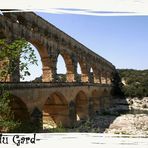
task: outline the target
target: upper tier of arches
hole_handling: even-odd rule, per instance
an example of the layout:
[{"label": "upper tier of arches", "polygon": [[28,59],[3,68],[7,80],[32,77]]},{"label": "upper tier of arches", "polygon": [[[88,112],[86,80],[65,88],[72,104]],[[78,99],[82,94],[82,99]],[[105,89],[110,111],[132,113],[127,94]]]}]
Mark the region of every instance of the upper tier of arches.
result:
[{"label": "upper tier of arches", "polygon": [[[38,51],[41,58],[42,66],[42,82],[55,82],[57,79],[57,59],[60,54],[64,60],[66,69],[66,82],[90,82],[106,84],[111,84],[115,70],[115,67],[109,62],[100,56],[96,54],[83,45],[72,38],[51,24],[47,22],[40,17],[33,13],[3,13],[3,15],[0,15],[0,34],[1,32],[0,38],[8,38],[11,40],[15,39],[22,38],[29,42],[34,46],[35,46]],[[77,65],[80,65],[81,75],[78,74],[78,69]],[[18,82],[19,80],[14,79]]]}]

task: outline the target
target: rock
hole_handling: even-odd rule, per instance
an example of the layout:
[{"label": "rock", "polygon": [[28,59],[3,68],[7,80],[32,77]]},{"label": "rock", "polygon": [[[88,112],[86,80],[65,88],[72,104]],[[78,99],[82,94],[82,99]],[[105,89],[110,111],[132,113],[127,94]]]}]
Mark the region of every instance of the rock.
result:
[{"label": "rock", "polygon": [[141,99],[137,98],[127,98],[123,99],[117,98],[113,100],[112,105],[109,109],[105,110],[104,111],[102,114],[96,114],[91,121],[89,120],[84,122],[80,122],[78,126],[74,129],[70,131],[72,132],[76,132],[74,131],[81,132],[96,132],[118,134],[137,135],[148,135],[148,107],[147,109],[148,103],[148,97],[146,97]]},{"label": "rock", "polygon": [[146,114],[139,114],[135,115],[131,114],[128,114],[124,115],[117,117],[109,127],[109,128],[105,130],[105,133],[123,134],[131,134],[129,135],[133,134],[134,135],[139,134],[144,135],[148,135],[148,115]]}]

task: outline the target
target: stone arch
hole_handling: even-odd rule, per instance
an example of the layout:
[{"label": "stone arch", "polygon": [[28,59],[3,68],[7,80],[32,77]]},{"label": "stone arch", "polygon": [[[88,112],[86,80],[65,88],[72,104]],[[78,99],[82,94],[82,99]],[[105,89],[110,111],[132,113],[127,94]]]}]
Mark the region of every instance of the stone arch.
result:
[{"label": "stone arch", "polygon": [[60,54],[64,60],[66,69],[66,81],[69,82],[74,82],[76,78],[76,66],[74,62],[76,61],[72,58],[75,58],[71,56],[73,55],[67,50],[65,49],[60,49],[58,54],[57,55],[57,59]]},{"label": "stone arch", "polygon": [[77,74],[81,74],[81,68],[79,62],[77,62]]},{"label": "stone arch", "polygon": [[31,118],[30,117],[26,104],[21,100],[22,99],[14,95],[10,94],[10,106],[14,115],[14,119],[18,121],[27,121]]},{"label": "stone arch", "polygon": [[[4,11],[3,16],[1,13],[0,22],[0,30],[5,30],[6,34],[7,37],[11,39],[14,38],[23,38],[33,44],[33,45],[38,47],[41,56],[43,67],[43,82],[55,81],[54,80],[56,72],[56,60],[54,56],[50,52],[50,47],[53,48],[53,51],[57,50],[58,46],[63,48],[64,47],[73,48],[68,51],[69,52],[74,52],[77,56],[78,61],[80,64],[82,71],[82,76],[81,78],[82,82],[89,82],[89,67],[87,63],[88,59],[94,61],[91,63],[99,63],[104,67],[108,67],[114,70],[114,69],[113,65],[101,57],[96,55],[92,52],[90,51],[84,46],[71,38],[49,23],[38,16],[34,13],[5,13]],[[68,64],[67,81],[71,82],[75,81],[74,76],[75,70],[75,66],[72,65],[74,64]],[[102,82],[104,82],[103,80],[102,78]],[[74,68],[69,68],[72,67]]]},{"label": "stone arch", "polygon": [[81,57],[81,59],[78,55],[78,60],[77,58],[79,65],[80,63],[81,71],[81,82],[89,82],[89,75],[90,71],[89,73],[89,68],[84,57]]},{"label": "stone arch", "polygon": [[96,71],[94,73],[94,82],[97,83],[101,84],[101,70],[100,69],[96,69]]},{"label": "stone arch", "polygon": [[[9,76],[8,81],[14,82],[18,82],[23,81],[22,79],[21,81],[20,73],[21,74],[19,66],[19,61],[21,61],[21,57],[19,57],[16,61],[12,63],[10,61],[11,64],[17,67],[13,73]],[[32,49],[33,49],[35,54],[38,55],[39,55],[38,61],[37,61],[39,65],[41,62],[41,67],[42,69],[43,64],[43,62],[41,60],[41,55],[39,51],[40,51],[37,46],[33,44],[27,40],[26,41],[27,43],[31,45]],[[44,71],[40,70],[42,71],[41,74],[41,75],[40,75],[36,77],[40,77],[42,75],[43,72]],[[4,39],[8,39],[9,42],[9,39],[10,39],[10,43],[11,42],[11,38],[7,38]],[[37,65],[33,65],[34,68],[37,68],[35,66]],[[34,74],[32,71],[31,75]],[[28,67],[28,72],[29,70],[29,65]],[[30,80],[24,80],[24,81],[28,81]],[[17,39],[21,39],[19,38],[14,38]],[[31,79],[30,82],[32,80],[34,79]],[[24,37],[23,39],[25,40]],[[14,40],[13,38],[12,41]],[[35,77],[33,77],[34,78],[35,80]],[[42,81],[41,79],[40,81]]]},{"label": "stone arch", "polygon": [[41,58],[43,70],[43,74],[42,78],[44,82],[50,81],[52,76],[51,60],[49,58],[49,54],[47,48],[47,43],[42,40],[40,36],[36,33],[34,33],[30,30],[24,27],[18,23],[12,23],[7,20],[5,19],[7,18],[1,18],[1,24],[0,24],[2,27],[0,28],[0,32],[3,31],[3,34],[4,32],[6,38],[11,40],[23,38],[24,39],[28,42],[29,42],[34,46],[36,47],[37,51],[38,51]]},{"label": "stone arch", "polygon": [[78,61],[77,64],[77,79],[76,77],[77,81],[77,82],[81,82],[81,79],[82,73],[81,67]]},{"label": "stone arch", "polygon": [[46,128],[55,128],[62,125],[62,126],[67,127],[69,123],[69,116],[68,116],[69,114],[68,103],[65,98],[61,93],[57,92],[53,93],[52,93],[49,98],[48,97],[43,107],[43,126],[44,130]]},{"label": "stone arch", "polygon": [[81,91],[79,91],[76,96],[75,98],[76,110],[76,117],[77,115],[76,119],[78,120],[82,120],[88,118],[88,113],[89,115],[88,110],[88,104],[89,106],[88,98],[85,92]]},{"label": "stone arch", "polygon": [[41,43],[40,42],[39,40],[29,39],[28,40],[25,38],[24,38],[27,42],[31,43],[36,49],[39,54],[41,60],[42,72],[42,80],[40,81],[47,82],[52,81],[53,74],[52,76],[53,72],[54,73],[51,65],[52,63],[52,58],[50,58],[50,54],[52,53],[49,53],[46,47]]},{"label": "stone arch", "polygon": [[[23,77],[26,79],[22,80],[24,79],[20,79],[20,81],[31,82],[42,82],[42,78],[43,72],[42,67],[43,65],[41,60],[41,56],[39,52],[39,51],[36,46],[35,46],[29,42],[27,41],[30,45],[32,48],[33,51],[34,49],[34,53],[37,59],[37,66],[36,64],[32,64],[31,66],[29,65],[27,66],[28,70],[29,71],[31,75],[29,76]],[[26,52],[25,54],[23,53],[22,52],[21,56],[24,55],[28,56],[28,55]],[[24,60],[23,58],[22,60],[20,56],[20,61]],[[19,68],[18,71],[18,73],[22,74],[21,73],[20,71],[19,73]],[[15,72],[14,76],[14,78],[16,74]],[[36,73],[34,72],[37,71]]]},{"label": "stone arch", "polygon": [[60,52],[64,59],[65,60],[67,72],[66,75],[67,82],[74,82],[76,79],[76,64],[75,55],[68,50],[62,49]]},{"label": "stone arch", "polygon": [[60,54],[58,54],[56,60],[56,81],[59,82],[66,82],[66,76],[67,70],[65,61],[62,55]]},{"label": "stone arch", "polygon": [[89,69],[90,73],[89,78],[89,82],[94,83],[94,71],[92,67],[90,67],[90,71]]},{"label": "stone arch", "polygon": [[96,66],[96,63],[99,63],[97,61],[96,62],[92,64],[93,74],[94,83],[101,83],[101,74],[100,65],[98,64]]}]

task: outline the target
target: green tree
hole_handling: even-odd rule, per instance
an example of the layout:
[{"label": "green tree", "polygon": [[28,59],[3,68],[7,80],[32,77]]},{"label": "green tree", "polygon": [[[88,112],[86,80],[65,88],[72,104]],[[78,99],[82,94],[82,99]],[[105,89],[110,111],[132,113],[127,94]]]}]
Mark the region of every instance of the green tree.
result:
[{"label": "green tree", "polygon": [[[23,39],[19,39],[12,41],[11,42],[5,39],[1,39],[0,42],[0,61],[2,69],[1,67],[0,72],[0,79],[1,77],[2,81],[6,81],[7,77],[17,70],[18,68],[20,72],[20,78],[24,79],[24,75],[25,76],[31,75],[30,74],[28,70],[28,66],[31,64],[36,64],[37,66],[37,61],[36,57],[34,53],[34,51],[29,43]],[[17,63],[19,64],[16,64]]]},{"label": "green tree", "polygon": [[14,120],[14,115],[11,109],[10,104],[10,98],[9,100],[10,95],[9,92],[5,91],[3,88],[3,86],[0,86],[1,87],[0,102],[0,130],[1,132],[5,132],[13,130],[15,128],[21,124],[19,122]]},{"label": "green tree", "polygon": [[[19,70],[20,72],[20,78],[22,78],[22,80],[25,76],[30,75],[29,71],[28,70],[28,66],[31,64],[37,64],[37,59],[35,55],[34,51],[29,43],[23,39],[19,39],[12,41],[7,40],[5,39],[1,39],[0,42],[0,81],[5,83],[9,75],[13,74],[16,70]],[[11,109],[10,104],[10,94],[9,92],[5,90],[5,85],[6,84],[2,83],[0,85],[0,131],[10,131],[14,129],[21,124],[20,123],[20,122],[14,120],[14,114]]]}]

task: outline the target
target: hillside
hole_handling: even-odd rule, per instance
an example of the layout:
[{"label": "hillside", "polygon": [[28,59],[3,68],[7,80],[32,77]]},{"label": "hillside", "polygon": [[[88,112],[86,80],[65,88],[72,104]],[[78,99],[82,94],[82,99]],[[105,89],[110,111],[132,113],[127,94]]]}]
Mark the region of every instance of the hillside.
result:
[{"label": "hillside", "polygon": [[122,85],[122,91],[123,91],[125,96],[128,97],[137,97],[141,98],[144,97],[148,97],[148,70],[141,70],[125,69],[118,69],[118,72],[121,79]]}]

